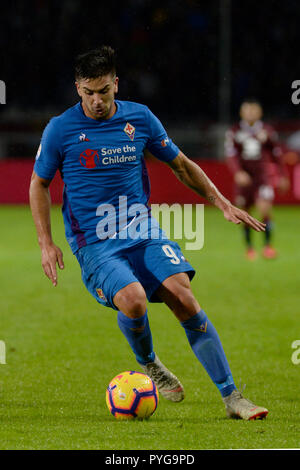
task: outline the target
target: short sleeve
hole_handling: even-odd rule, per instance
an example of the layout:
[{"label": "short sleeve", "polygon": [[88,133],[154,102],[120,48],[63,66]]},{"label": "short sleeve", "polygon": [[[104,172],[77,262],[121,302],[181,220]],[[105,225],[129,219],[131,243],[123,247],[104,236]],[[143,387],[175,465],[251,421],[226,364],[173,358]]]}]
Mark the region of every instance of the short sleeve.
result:
[{"label": "short sleeve", "polygon": [[237,153],[235,141],[235,134],[233,130],[234,129],[230,129],[226,131],[225,136],[225,141],[224,146],[225,152],[225,156],[228,158],[232,157],[237,155]]},{"label": "short sleeve", "polygon": [[179,153],[179,149],[172,141],[168,136],[167,133],[159,119],[147,108],[147,119],[148,123],[149,135],[148,141],[146,145],[147,149],[157,158],[162,161],[168,162],[172,160],[177,157]]},{"label": "short sleeve", "polygon": [[44,130],[38,151],[36,157],[35,165],[34,166],[34,170],[37,174],[40,177],[48,180],[52,180],[57,170],[60,166],[62,161],[62,156],[60,135],[59,126],[54,117],[48,124]]}]

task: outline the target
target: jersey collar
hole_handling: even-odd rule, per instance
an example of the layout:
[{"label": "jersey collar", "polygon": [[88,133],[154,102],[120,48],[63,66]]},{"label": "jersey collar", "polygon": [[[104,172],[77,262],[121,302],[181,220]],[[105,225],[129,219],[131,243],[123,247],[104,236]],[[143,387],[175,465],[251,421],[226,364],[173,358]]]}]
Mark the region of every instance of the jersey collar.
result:
[{"label": "jersey collar", "polygon": [[100,123],[106,122],[110,122],[115,118],[119,111],[119,104],[117,100],[114,101],[116,106],[116,111],[112,117],[108,119],[99,119],[99,120],[88,117],[84,112],[82,105],[82,101],[80,100],[77,104],[77,108],[81,115],[86,119],[91,122]]}]

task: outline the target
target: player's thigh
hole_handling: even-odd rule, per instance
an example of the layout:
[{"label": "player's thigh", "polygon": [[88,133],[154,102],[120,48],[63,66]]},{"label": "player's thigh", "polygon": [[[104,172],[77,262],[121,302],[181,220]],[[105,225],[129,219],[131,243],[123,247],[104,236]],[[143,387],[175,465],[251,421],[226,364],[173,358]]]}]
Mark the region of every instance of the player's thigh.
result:
[{"label": "player's thigh", "polygon": [[255,203],[257,209],[261,217],[268,217],[271,213],[274,197],[274,191],[272,187],[268,185],[262,185],[264,186],[260,186],[257,192]]},{"label": "player's thigh", "polygon": [[271,215],[272,207],[272,202],[262,199],[257,199],[256,201],[256,205],[257,211],[258,211],[261,218],[263,218],[267,217]]},{"label": "player's thigh", "polygon": [[[194,277],[195,271],[191,265],[186,259],[181,251],[180,246],[175,242],[165,239],[149,240],[130,254],[130,261],[134,268],[134,272],[146,291],[147,297],[150,302],[165,302],[157,293],[159,288],[165,283],[174,297],[175,291],[181,300],[185,292],[186,300],[190,294],[190,280]],[[171,298],[169,303],[171,306]],[[173,277],[168,281],[167,279]]]},{"label": "player's thigh", "polygon": [[192,291],[189,276],[185,272],[172,275],[165,279],[157,290],[156,293],[159,298],[171,309],[180,321],[185,321],[199,312],[201,308]]},{"label": "player's thigh", "polygon": [[[132,284],[140,284],[134,273],[131,265],[125,257],[115,255],[106,258],[100,248],[96,244],[89,245],[80,249],[76,256],[81,267],[82,279],[87,289],[100,304],[118,310],[119,306],[115,305],[114,300],[117,293]],[[139,288],[137,298],[140,299],[141,295]]]},{"label": "player's thigh", "polygon": [[246,187],[236,187],[235,190],[235,205],[244,210],[250,211],[248,210],[254,205],[255,199],[255,195],[256,191],[254,185],[252,184]]}]

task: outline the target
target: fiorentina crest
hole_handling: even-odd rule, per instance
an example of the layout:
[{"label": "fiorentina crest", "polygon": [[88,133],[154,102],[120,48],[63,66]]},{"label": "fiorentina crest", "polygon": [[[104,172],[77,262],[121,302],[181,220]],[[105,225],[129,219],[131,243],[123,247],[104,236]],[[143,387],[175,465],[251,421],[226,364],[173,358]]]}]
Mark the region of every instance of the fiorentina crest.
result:
[{"label": "fiorentina crest", "polygon": [[128,122],[127,121],[125,128],[124,126],[124,131],[131,140],[132,142],[134,139],[135,131],[135,127],[133,126]]},{"label": "fiorentina crest", "polygon": [[107,300],[104,294],[102,289],[100,288],[96,288],[96,291],[100,299],[104,301],[108,301]]}]

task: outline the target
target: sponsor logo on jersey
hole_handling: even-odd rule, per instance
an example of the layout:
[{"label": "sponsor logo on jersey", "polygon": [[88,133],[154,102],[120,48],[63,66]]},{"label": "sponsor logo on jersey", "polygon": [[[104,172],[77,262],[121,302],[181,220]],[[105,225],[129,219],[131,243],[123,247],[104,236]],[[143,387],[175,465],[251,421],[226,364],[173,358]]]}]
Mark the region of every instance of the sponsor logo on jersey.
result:
[{"label": "sponsor logo on jersey", "polygon": [[96,291],[100,299],[104,301],[108,301],[107,300],[105,296],[102,289],[101,288],[97,288]]},{"label": "sponsor logo on jersey", "polygon": [[97,164],[99,161],[99,157],[98,152],[97,150],[87,149],[81,153],[79,159],[82,166],[89,169],[95,168]]},{"label": "sponsor logo on jersey", "polygon": [[168,145],[169,141],[169,140],[170,139],[166,138],[161,141],[161,145],[162,147],[166,147]]},{"label": "sponsor logo on jersey", "polygon": [[81,133],[78,140],[81,142],[89,141],[89,140],[86,136],[86,134],[82,133]]},{"label": "sponsor logo on jersey", "polygon": [[124,131],[130,139],[132,141],[134,140],[135,132],[135,127],[133,126],[128,122],[127,122],[124,128]]}]

